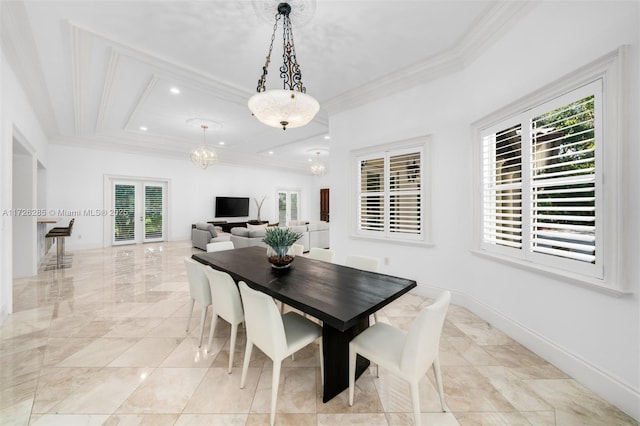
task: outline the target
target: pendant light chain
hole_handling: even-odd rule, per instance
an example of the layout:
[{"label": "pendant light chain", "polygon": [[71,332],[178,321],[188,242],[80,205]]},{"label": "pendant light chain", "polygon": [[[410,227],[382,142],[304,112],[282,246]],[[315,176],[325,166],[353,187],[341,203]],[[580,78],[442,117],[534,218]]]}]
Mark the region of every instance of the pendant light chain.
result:
[{"label": "pendant light chain", "polygon": [[275,22],[268,52],[265,63],[263,67],[263,72],[258,82],[257,91],[258,93],[266,91],[266,77],[268,73],[275,37],[277,30],[278,22],[282,17],[283,21],[283,65],[279,68],[280,76],[283,80],[283,89],[287,90],[296,90],[302,93],[306,93],[306,88],[303,86],[300,67],[297,61],[293,36],[292,27],[289,15],[290,8],[279,8],[278,12],[275,17]]},{"label": "pendant light chain", "polygon": [[259,93],[265,91],[266,80],[266,76],[268,73],[268,67],[270,63],[270,59],[277,29],[278,21],[281,15],[278,12],[275,16],[275,23],[273,28],[273,32],[271,38],[268,54],[266,57],[266,61],[263,67],[263,73],[258,82],[257,91]]},{"label": "pendant light chain", "polygon": [[303,86],[300,67],[297,61],[291,23],[289,15],[284,15],[283,26],[283,64],[280,68],[280,76],[284,80],[282,88],[292,90],[296,90],[302,93],[306,93],[306,88]]}]

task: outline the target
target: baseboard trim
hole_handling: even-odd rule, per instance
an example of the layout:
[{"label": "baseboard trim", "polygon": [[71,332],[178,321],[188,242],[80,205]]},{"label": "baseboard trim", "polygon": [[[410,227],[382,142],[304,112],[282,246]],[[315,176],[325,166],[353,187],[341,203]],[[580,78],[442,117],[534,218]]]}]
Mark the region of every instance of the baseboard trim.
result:
[{"label": "baseboard trim", "polygon": [[[492,307],[467,294],[449,290],[452,294],[452,302],[469,310],[494,326],[527,348],[558,368],[595,393],[633,418],[640,421],[640,391],[623,382],[618,378],[611,375],[581,357],[503,314]],[[428,297],[434,297],[442,288],[419,286],[414,291],[418,294]]]}]

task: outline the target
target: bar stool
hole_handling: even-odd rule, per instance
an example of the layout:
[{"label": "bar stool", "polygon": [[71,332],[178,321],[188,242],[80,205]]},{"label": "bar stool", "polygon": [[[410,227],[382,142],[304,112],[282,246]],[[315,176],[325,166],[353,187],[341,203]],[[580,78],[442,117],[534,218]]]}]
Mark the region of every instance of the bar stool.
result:
[{"label": "bar stool", "polygon": [[63,268],[63,262],[65,254],[65,238],[71,236],[73,225],[76,218],[72,218],[69,223],[69,227],[54,227],[46,234],[45,238],[55,238],[57,252],[56,253],[56,268]]}]

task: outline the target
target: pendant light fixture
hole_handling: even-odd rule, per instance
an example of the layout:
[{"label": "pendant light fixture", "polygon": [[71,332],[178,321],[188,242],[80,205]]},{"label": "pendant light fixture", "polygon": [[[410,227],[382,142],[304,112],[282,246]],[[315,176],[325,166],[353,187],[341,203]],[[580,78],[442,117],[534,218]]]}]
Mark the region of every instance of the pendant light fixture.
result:
[{"label": "pendant light fixture", "polygon": [[[306,94],[306,88],[303,86],[300,67],[297,61],[290,18],[291,6],[287,3],[279,3],[277,9],[271,42],[261,76],[258,82],[257,93],[249,99],[248,106],[252,113],[260,122],[273,127],[282,127],[282,129],[301,127],[306,125],[315,117],[320,107],[318,101],[311,96]],[[283,20],[283,64],[279,69],[280,75],[283,80],[283,89],[274,89],[266,90],[266,77],[279,20]]]},{"label": "pendant light fixture", "polygon": [[320,152],[316,152],[316,161],[315,163],[311,165],[311,173],[315,176],[323,176],[325,173],[325,166],[320,160],[319,155],[320,157]]},{"label": "pendant light fixture", "polygon": [[201,146],[192,150],[191,155],[191,159],[194,164],[204,169],[213,164],[217,162],[217,152],[213,149],[208,147],[206,143],[206,131],[208,127],[205,123],[200,126],[203,130],[203,142]]}]

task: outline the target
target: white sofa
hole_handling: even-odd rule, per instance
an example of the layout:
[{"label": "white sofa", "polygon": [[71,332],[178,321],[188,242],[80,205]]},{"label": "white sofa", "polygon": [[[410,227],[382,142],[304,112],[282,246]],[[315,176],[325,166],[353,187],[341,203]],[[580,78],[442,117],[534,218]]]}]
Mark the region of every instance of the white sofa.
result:
[{"label": "white sofa", "polygon": [[[301,233],[302,237],[296,243],[304,245],[304,252],[308,252],[311,247],[329,248],[330,227],[328,222],[321,221],[308,223],[304,221],[291,221],[289,226],[293,231]],[[262,241],[265,235],[267,227],[253,228],[235,227],[230,230],[231,234],[231,240],[236,248],[254,246],[268,247]]]},{"label": "white sofa", "polygon": [[202,250],[206,250],[206,245],[213,242],[230,241],[231,234],[222,232],[221,228],[208,223],[197,223],[192,226],[192,230],[191,237],[193,246]]},{"label": "white sofa", "polygon": [[[230,232],[231,234],[230,239],[234,244],[234,248],[238,248],[255,246],[268,247],[262,240],[266,233],[267,227],[259,227],[250,229],[242,227],[233,227]],[[306,226],[293,226],[289,227],[292,231],[297,232],[302,234],[301,238],[296,241],[296,243],[301,244],[305,247],[304,250],[305,252],[309,250],[309,235]]]}]

